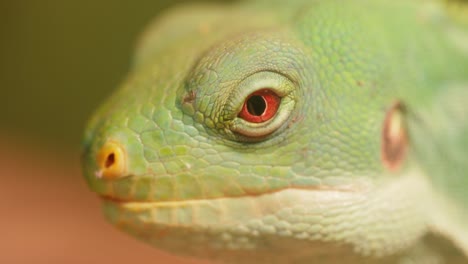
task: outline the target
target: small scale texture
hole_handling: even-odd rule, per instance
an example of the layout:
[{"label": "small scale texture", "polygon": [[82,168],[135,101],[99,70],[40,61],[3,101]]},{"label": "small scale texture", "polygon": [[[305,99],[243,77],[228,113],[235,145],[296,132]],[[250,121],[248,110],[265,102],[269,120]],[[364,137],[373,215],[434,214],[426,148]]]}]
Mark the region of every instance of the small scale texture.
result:
[{"label": "small scale texture", "polygon": [[[468,263],[468,173],[468,41],[468,29],[461,16],[466,4],[431,0],[406,1],[401,0],[297,1],[256,1],[225,5],[190,5],[168,11],[153,22],[140,40],[131,71],[121,86],[97,111],[90,121],[84,137],[83,169],[89,187],[104,198],[104,212],[109,221],[121,229],[153,245],[177,254],[199,257],[226,263]],[[382,154],[387,115],[396,102],[405,108],[396,115],[407,145],[396,166],[389,166]],[[250,122],[239,114],[249,95],[267,88],[281,98],[276,114],[264,122]],[[109,143],[117,143],[124,154],[125,165],[110,177],[97,177],[102,166],[96,159]]]}]

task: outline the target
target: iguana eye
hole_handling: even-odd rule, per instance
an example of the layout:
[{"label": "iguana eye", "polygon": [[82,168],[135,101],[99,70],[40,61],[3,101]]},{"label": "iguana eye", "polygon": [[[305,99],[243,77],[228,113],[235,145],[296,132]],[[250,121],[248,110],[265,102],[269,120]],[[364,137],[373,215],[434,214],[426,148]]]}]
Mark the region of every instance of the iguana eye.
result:
[{"label": "iguana eye", "polygon": [[238,116],[243,119],[249,122],[254,123],[261,123],[270,120],[277,113],[281,100],[281,98],[273,91],[267,88],[265,88],[254,92],[248,96],[244,102],[242,109]]},{"label": "iguana eye", "polygon": [[224,107],[223,116],[233,116],[229,123],[229,129],[236,141],[246,141],[251,142],[262,141],[270,135],[278,131],[286,126],[295,107],[296,97],[296,84],[287,77],[279,73],[267,71],[252,74],[241,81],[239,85],[235,87],[227,101],[228,102]]}]

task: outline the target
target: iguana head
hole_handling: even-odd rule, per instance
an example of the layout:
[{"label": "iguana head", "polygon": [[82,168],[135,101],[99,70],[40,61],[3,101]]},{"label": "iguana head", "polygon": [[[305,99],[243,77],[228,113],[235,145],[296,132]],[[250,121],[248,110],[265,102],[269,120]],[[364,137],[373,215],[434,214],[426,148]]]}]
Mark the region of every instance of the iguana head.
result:
[{"label": "iguana head", "polygon": [[367,19],[355,17],[359,9],[348,10],[351,6],[336,8],[325,3],[303,8],[275,10],[252,5],[225,7],[205,6],[174,10],[159,18],[142,38],[132,70],[120,89],[100,108],[89,124],[84,141],[84,172],[91,189],[104,198],[105,213],[109,220],[128,232],[159,247],[181,253],[214,258],[277,261],[311,256],[329,258],[337,254],[382,256],[395,254],[416,240],[424,232],[423,209],[416,206],[410,198],[424,192],[424,187],[414,184],[414,170],[406,154],[407,138],[404,122],[404,106],[392,93],[392,86],[397,85],[393,67],[386,66],[386,54],[379,51],[387,44],[372,35],[380,29],[371,27],[365,32],[361,31]]}]

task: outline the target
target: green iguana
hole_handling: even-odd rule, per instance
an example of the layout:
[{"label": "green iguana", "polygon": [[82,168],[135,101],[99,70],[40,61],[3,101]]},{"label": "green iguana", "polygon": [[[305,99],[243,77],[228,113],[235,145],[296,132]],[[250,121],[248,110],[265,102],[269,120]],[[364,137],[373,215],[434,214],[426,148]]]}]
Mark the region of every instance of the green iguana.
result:
[{"label": "green iguana", "polygon": [[390,0],[253,1],[227,5],[205,4],[180,7],[161,15],[141,39],[132,68],[125,82],[97,112],[90,122],[84,138],[84,174],[92,190],[103,198],[106,218],[120,228],[144,241],[171,252],[231,263],[468,263],[468,10],[466,2]]}]

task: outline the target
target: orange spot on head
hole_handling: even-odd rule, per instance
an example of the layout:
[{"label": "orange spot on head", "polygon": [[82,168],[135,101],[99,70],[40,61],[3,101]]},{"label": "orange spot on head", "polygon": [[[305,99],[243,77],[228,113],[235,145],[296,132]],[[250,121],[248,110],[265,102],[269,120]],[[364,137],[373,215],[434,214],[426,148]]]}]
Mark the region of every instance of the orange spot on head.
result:
[{"label": "orange spot on head", "polygon": [[408,145],[408,138],[405,124],[404,111],[404,106],[399,102],[395,102],[387,111],[386,116],[384,122],[382,133],[381,156],[382,161],[385,167],[391,171],[395,172],[399,170],[406,156]]}]

